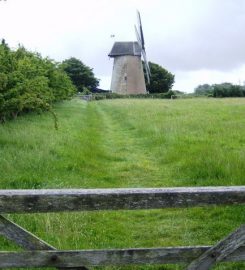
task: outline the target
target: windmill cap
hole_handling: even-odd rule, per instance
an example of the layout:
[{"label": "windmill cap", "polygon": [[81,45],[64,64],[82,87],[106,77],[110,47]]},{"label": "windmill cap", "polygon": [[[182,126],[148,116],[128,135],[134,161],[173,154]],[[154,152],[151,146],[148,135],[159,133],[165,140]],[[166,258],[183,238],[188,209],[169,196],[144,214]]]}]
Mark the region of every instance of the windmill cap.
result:
[{"label": "windmill cap", "polygon": [[138,42],[115,42],[113,46],[111,51],[108,56],[113,57],[127,55],[137,56],[141,56],[141,48]]}]

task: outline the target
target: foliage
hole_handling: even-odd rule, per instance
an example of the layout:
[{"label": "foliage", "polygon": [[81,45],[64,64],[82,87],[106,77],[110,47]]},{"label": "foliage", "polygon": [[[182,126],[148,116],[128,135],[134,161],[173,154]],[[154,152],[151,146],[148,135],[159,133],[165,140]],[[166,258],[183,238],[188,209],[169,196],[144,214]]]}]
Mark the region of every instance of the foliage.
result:
[{"label": "foliage", "polygon": [[15,118],[20,114],[26,112],[35,111],[40,112],[44,110],[51,110],[52,104],[53,102],[63,100],[69,98],[74,94],[75,90],[74,86],[65,72],[61,69],[57,63],[47,58],[42,58],[40,54],[28,51],[20,45],[16,51],[10,49],[3,39],[0,48],[0,122],[4,122],[8,119]]},{"label": "foliage", "polygon": [[[131,99],[105,100],[87,103],[77,100],[73,100],[54,104],[60,123],[59,133],[52,129],[52,122],[46,113],[39,115],[28,115],[0,126],[0,185],[2,189],[41,188],[121,188],[152,187],[215,186],[244,185],[244,174],[245,160],[244,149],[245,127],[244,123],[245,99],[181,99],[175,102],[169,100]],[[11,219],[57,248],[68,250],[74,249],[135,248],[148,247],[212,245],[239,226],[245,223],[245,206],[225,206],[223,207],[197,207],[193,208],[123,211],[105,211],[20,215],[8,215]],[[109,267],[105,269],[132,270],[176,270],[184,269],[186,265],[164,265],[152,266],[127,266]],[[215,270],[245,270],[245,264],[237,263],[233,264],[225,263],[214,267]],[[16,246],[1,238],[1,250],[16,250]]]},{"label": "foliage", "polygon": [[129,98],[136,99],[169,99],[173,97],[174,96],[176,96],[175,93],[176,92],[171,90],[165,93],[161,93],[145,94],[130,94],[130,95],[114,93],[107,93],[93,94],[92,97],[93,100],[113,99],[131,99]]},{"label": "foliage", "polygon": [[147,83],[146,76],[145,77],[147,91],[149,91],[149,93],[165,93],[172,89],[174,82],[174,75],[159,65],[155,63],[149,62],[150,72],[151,70],[150,84]]},{"label": "foliage", "polygon": [[80,94],[85,95],[90,95],[91,93],[91,92],[88,88],[84,87],[83,90],[84,91]]},{"label": "foliage", "polygon": [[238,85],[234,85],[230,83],[224,83],[220,84],[215,84],[213,87],[213,96],[216,97],[244,97],[245,95],[245,90],[243,86]]},{"label": "foliage", "polygon": [[213,94],[213,86],[208,84],[205,84],[197,86],[194,90],[194,93],[198,96],[207,96],[211,94]]},{"label": "foliage", "polygon": [[195,88],[195,95],[200,96],[204,96],[223,97],[244,97],[245,95],[245,87],[243,86],[238,85],[234,85],[231,83],[220,83],[222,84],[218,84],[208,85],[210,84],[199,85],[199,86]]},{"label": "foliage", "polygon": [[87,66],[81,61],[80,60],[73,57],[71,58],[63,61],[62,63],[62,67],[63,69],[68,75],[76,87],[78,92],[83,92],[85,87],[91,91],[94,87],[95,89],[99,84],[99,80],[95,77],[93,72],[92,69]]},{"label": "foliage", "polygon": [[186,93],[182,91],[176,90],[174,90],[174,93],[177,95],[181,96],[182,95],[186,95]]}]

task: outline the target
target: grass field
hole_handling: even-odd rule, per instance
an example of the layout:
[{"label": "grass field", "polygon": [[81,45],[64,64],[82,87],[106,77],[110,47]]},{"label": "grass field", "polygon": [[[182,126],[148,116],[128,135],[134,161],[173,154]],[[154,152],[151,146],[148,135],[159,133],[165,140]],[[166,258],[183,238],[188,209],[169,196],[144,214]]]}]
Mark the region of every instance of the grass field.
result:
[{"label": "grass field", "polygon": [[[127,100],[108,100],[88,103],[77,100],[62,103],[55,107],[59,120],[59,131],[55,130],[52,118],[49,114],[35,115],[28,115],[0,126],[0,189],[43,188],[95,188],[128,187],[158,187],[244,185],[245,151],[245,99],[197,99],[175,100]],[[146,247],[198,245],[206,245],[213,244],[245,221],[245,206],[235,206],[233,207],[208,207],[202,208],[141,211],[123,211],[22,215],[9,215],[9,218],[28,229],[59,249],[121,248],[126,247]],[[185,269],[181,266],[118,267],[112,269]],[[245,270],[245,264],[236,264],[221,264],[214,269],[222,270]],[[15,246],[0,237],[0,250],[15,250]]]}]

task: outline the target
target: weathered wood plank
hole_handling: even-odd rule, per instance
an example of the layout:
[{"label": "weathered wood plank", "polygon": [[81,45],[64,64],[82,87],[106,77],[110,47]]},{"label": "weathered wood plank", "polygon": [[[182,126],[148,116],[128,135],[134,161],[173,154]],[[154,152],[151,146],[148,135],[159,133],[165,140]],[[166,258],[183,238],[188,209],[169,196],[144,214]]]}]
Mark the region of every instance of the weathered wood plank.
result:
[{"label": "weathered wood plank", "polygon": [[[175,248],[131,249],[105,250],[94,250],[72,251],[36,251],[14,252],[0,252],[0,268],[29,267],[78,267],[82,265],[91,266],[127,265],[132,264],[140,265],[149,264],[170,264],[187,263],[198,257],[211,247],[177,247]],[[243,246],[238,249],[233,254],[226,257],[225,261],[245,261],[245,246]]]},{"label": "weathered wood plank", "polygon": [[204,253],[198,258],[191,263],[187,268],[187,270],[207,270],[211,268],[214,264],[221,261],[235,251],[241,246],[245,244],[245,225],[242,225],[240,228],[235,231],[219,242]]},{"label": "weathered wood plank", "polygon": [[[9,240],[12,241],[22,248],[29,250],[57,250],[54,247],[42,240],[30,232],[6,218],[0,215],[0,234]],[[87,268],[83,267],[79,267],[81,268],[59,268],[57,269],[64,270],[87,270]]]},{"label": "weathered wood plank", "polygon": [[0,215],[0,234],[9,240],[12,241],[21,247],[28,250],[54,250],[56,249],[44,241],[40,239],[39,238],[15,223]]},{"label": "weathered wood plank", "polygon": [[0,190],[0,213],[22,213],[45,212],[96,210],[138,209],[148,209],[188,207],[196,206],[245,204],[245,186],[235,187],[207,187],[185,188],[134,189],[88,189],[36,190]]}]

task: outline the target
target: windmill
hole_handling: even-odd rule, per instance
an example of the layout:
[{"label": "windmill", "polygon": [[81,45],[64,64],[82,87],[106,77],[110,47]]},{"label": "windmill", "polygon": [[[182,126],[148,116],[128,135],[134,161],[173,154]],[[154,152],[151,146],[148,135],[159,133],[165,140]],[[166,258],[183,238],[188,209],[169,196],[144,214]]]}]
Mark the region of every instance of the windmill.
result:
[{"label": "windmill", "polygon": [[121,94],[135,94],[146,93],[146,88],[143,68],[142,64],[141,57],[143,57],[145,70],[146,74],[147,82],[150,83],[150,70],[149,65],[147,61],[145,48],[145,44],[142,25],[141,20],[140,14],[137,10],[138,27],[135,26],[137,41],[123,42],[115,42],[110,53],[109,52],[109,57],[114,58],[114,62],[113,67],[111,83],[111,91]]}]

